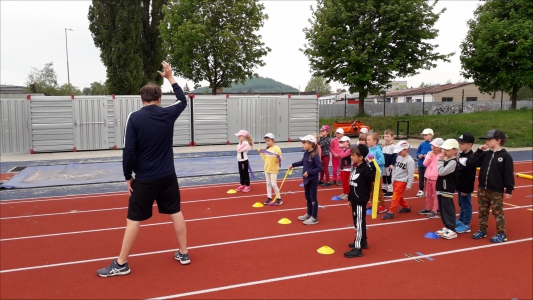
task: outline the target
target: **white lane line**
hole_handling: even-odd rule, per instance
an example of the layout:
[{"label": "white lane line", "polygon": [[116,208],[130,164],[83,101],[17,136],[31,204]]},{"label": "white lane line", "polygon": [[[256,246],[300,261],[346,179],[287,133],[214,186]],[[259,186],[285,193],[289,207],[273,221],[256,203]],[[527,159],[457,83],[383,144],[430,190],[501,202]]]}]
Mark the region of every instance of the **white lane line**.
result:
[{"label": "white lane line", "polygon": [[[93,194],[95,193],[87,194],[80,194],[69,196],[61,196],[41,197],[27,198],[11,200],[6,200],[0,201],[0,205],[12,204],[27,203],[38,202],[55,201],[59,201],[75,199],[83,199],[99,197],[108,196],[113,196],[128,195],[128,192],[108,192],[110,193]],[[219,184],[206,184],[180,187],[180,190],[211,188],[213,186],[235,186],[235,183],[223,183]],[[524,161],[514,162],[514,165],[529,164],[533,161],[531,160]],[[301,180],[301,178],[291,178],[286,180],[288,182],[292,181]],[[416,180],[413,184],[417,182]]]},{"label": "white lane line", "polygon": [[[268,236],[238,240],[202,245],[188,247],[189,250],[211,247],[228,245],[265,240],[289,237],[320,233],[330,232],[344,230],[353,230],[353,227],[349,227],[343,226],[344,227],[310,231],[293,233],[287,234]],[[38,269],[56,267],[101,261],[112,260],[117,257],[113,257],[109,257],[67,262],[52,264],[27,267],[12,269],[0,270],[0,274],[14,272]],[[421,221],[431,221],[426,217],[422,217],[422,218],[373,224],[366,225],[369,227],[384,226]],[[159,254],[177,251],[177,247],[176,249],[171,249],[140,253],[130,255],[130,257],[135,257]],[[508,210],[531,207],[531,205],[520,207],[515,207],[507,209]]]},{"label": "white lane line", "polygon": [[[366,264],[325,270],[280,277],[276,277],[268,279],[260,280],[237,284],[218,287],[170,295],[157,297],[151,299],[168,299],[184,297],[221,291],[257,285],[276,282],[321,275],[341,272],[358,269],[380,266],[404,262],[417,259],[420,257],[408,257],[410,258],[405,258],[389,260]],[[514,244],[532,241],[533,237],[510,241],[504,243],[492,244],[458,249],[433,253],[422,256],[423,257],[434,257],[465,252]]]},{"label": "white lane line", "polygon": [[[63,215],[85,213],[107,211],[126,209],[129,207],[118,207],[114,208],[101,209],[87,210],[77,210],[65,212],[51,213],[46,214],[26,215],[6,217],[0,217],[0,220],[5,220],[26,218],[41,217],[48,216]],[[260,194],[258,195],[243,195],[227,197],[217,198],[211,198],[199,200],[184,201],[180,204],[187,204],[207,202],[215,201],[230,200],[246,198],[252,198],[257,197],[266,196],[266,194]],[[342,188],[332,188],[325,190],[327,189],[318,190],[318,192],[322,192],[335,190],[339,190]],[[426,197],[408,197],[404,199],[424,199]],[[291,191],[291,194],[295,194],[304,193],[304,191]],[[529,185],[515,187],[515,189],[533,186],[533,184]],[[390,198],[383,201],[388,202],[392,200]],[[478,191],[474,191],[472,194],[475,196]],[[152,206],[156,206],[155,204]]]}]

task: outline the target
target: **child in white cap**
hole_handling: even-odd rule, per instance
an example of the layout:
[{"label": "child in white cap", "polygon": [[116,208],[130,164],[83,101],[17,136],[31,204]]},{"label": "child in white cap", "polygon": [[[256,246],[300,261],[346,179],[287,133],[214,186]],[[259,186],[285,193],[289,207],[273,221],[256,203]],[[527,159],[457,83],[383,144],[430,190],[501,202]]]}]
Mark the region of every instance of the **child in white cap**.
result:
[{"label": "child in white cap", "polygon": [[317,194],[319,174],[322,170],[322,164],[320,160],[320,154],[318,150],[316,138],[312,135],[307,135],[304,137],[300,137],[305,151],[302,160],[293,163],[289,168],[291,171],[294,167],[303,166],[303,180],[305,193],[305,197],[307,202],[307,210],[306,214],[298,217],[305,225],[311,225],[318,224],[318,219],[317,215],[318,211],[318,203]]},{"label": "child in white cap", "polygon": [[394,219],[397,205],[403,206],[398,212],[401,213],[407,213],[411,212],[411,208],[403,197],[404,190],[410,190],[413,184],[414,179],[413,179],[415,164],[413,159],[409,156],[408,151],[410,147],[408,142],[403,140],[398,142],[394,151],[398,154],[394,169],[392,174],[393,190],[392,203],[387,213],[381,219],[388,220]]},{"label": "child in white cap", "polygon": [[338,128],[335,132],[335,138],[331,139],[331,143],[330,148],[332,159],[331,157],[332,165],[332,184],[342,185],[341,182],[339,175],[340,159],[340,153],[341,149],[340,144],[340,140],[344,135],[344,131],[342,128]]},{"label": "child in white cap", "polygon": [[416,157],[418,158],[418,164],[419,186],[419,190],[416,196],[419,197],[425,197],[424,191],[425,183],[425,174],[426,168],[423,163],[427,153],[431,151],[431,142],[433,138],[434,134],[433,130],[430,128],[425,128],[421,134],[424,140],[419,146],[416,153]]},{"label": "child in white cap", "polygon": [[275,195],[279,195],[275,202],[276,205],[281,205],[283,202],[279,193],[279,189],[277,185],[277,176],[281,163],[282,157],[282,153],[280,148],[275,145],[275,136],[271,133],[267,133],[264,138],[267,146],[265,150],[258,149],[260,153],[262,159],[265,163],[264,167],[266,183],[267,187],[267,199],[265,202],[266,205],[272,201],[272,188],[274,191]]},{"label": "child in white cap", "polygon": [[439,157],[441,153],[441,147],[444,142],[443,138],[435,138],[431,143],[431,151],[427,153],[423,163],[426,168],[425,174],[426,182],[426,205],[424,209],[417,213],[421,215],[426,215],[430,218],[438,218],[438,201],[436,191],[436,186],[438,175],[438,163]]},{"label": "child in white cap", "polygon": [[247,152],[253,148],[253,139],[250,135],[248,131],[244,130],[240,130],[239,132],[235,134],[239,138],[239,143],[237,146],[237,154],[238,166],[240,178],[240,186],[236,188],[236,191],[250,192],[250,187],[249,164]]},{"label": "child in white cap", "polygon": [[457,237],[456,231],[455,220],[456,215],[455,206],[453,198],[457,188],[457,167],[458,163],[457,158],[459,145],[456,139],[448,139],[442,144],[443,154],[440,155],[438,163],[438,177],[436,186],[438,199],[438,205],[441,213],[441,217],[444,227],[436,232],[440,237],[447,239],[452,239]]}]

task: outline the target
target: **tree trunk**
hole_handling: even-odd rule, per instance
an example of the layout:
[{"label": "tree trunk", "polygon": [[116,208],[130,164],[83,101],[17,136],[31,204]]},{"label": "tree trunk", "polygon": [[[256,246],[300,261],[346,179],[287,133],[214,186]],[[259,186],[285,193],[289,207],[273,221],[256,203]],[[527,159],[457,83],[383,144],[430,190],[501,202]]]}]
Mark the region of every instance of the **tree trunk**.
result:
[{"label": "tree trunk", "polygon": [[359,98],[359,110],[357,115],[359,116],[363,116],[365,114],[364,105],[365,96],[360,93]]},{"label": "tree trunk", "polygon": [[516,104],[518,91],[518,87],[517,86],[513,86],[511,94],[511,99],[512,103],[511,104],[511,108],[512,110],[516,110]]},{"label": "tree trunk", "polygon": [[216,95],[217,93],[217,87],[213,85],[212,86],[212,95]]}]

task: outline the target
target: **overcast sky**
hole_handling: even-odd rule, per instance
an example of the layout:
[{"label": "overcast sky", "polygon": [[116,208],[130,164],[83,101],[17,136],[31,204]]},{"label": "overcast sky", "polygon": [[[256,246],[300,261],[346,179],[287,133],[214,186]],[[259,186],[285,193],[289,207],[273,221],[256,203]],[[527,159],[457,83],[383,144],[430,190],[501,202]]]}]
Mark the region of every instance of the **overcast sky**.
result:
[{"label": "overcast sky", "polygon": [[[68,31],[68,51],[70,70],[70,82],[81,89],[89,86],[93,81],[106,81],[106,70],[100,59],[100,51],[94,45],[88,26],[87,12],[91,1],[9,1],[1,0],[0,5],[0,64],[1,68],[0,84],[24,85],[32,66],[41,69],[45,63],[53,62],[59,85],[67,83],[67,64],[65,44],[65,28],[70,28],[74,31]],[[260,32],[266,45],[273,50],[263,59],[267,65],[256,70],[260,76],[268,77],[303,91],[311,75],[307,58],[299,50],[306,43],[302,29],[309,26],[308,20],[311,16],[310,5],[314,5],[317,1],[263,1],[269,18]],[[466,20],[473,18],[473,12],[480,1],[459,0],[455,1],[448,0],[437,3],[437,9],[448,8],[435,26],[441,31],[434,43],[439,45],[437,51],[441,53],[456,52],[449,63],[439,62],[436,69],[428,71],[423,70],[418,75],[407,78],[397,78],[397,80],[408,80],[408,86],[418,86],[422,82],[445,83],[449,78],[454,82],[463,79],[460,75],[459,46],[467,32]],[[183,86],[187,83],[192,88],[193,82],[178,77],[178,83]],[[342,84],[331,82],[332,90],[343,88]],[[168,92],[170,88],[167,82],[163,89]]]}]

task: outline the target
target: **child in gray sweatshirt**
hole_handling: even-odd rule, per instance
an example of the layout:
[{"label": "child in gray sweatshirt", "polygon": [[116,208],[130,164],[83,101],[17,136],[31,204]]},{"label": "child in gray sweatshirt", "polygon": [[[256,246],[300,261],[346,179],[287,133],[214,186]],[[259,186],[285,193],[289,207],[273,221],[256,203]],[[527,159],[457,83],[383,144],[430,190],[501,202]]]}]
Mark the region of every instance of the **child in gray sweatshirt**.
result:
[{"label": "child in gray sweatshirt", "polygon": [[406,213],[411,212],[411,208],[403,197],[404,190],[410,190],[413,184],[414,178],[413,180],[415,165],[414,160],[409,156],[408,151],[410,147],[407,141],[399,141],[394,152],[398,154],[392,175],[393,187],[392,203],[388,213],[387,213],[381,218],[385,220],[390,220],[394,218],[394,214],[398,205],[398,204],[403,207],[397,213]]}]

